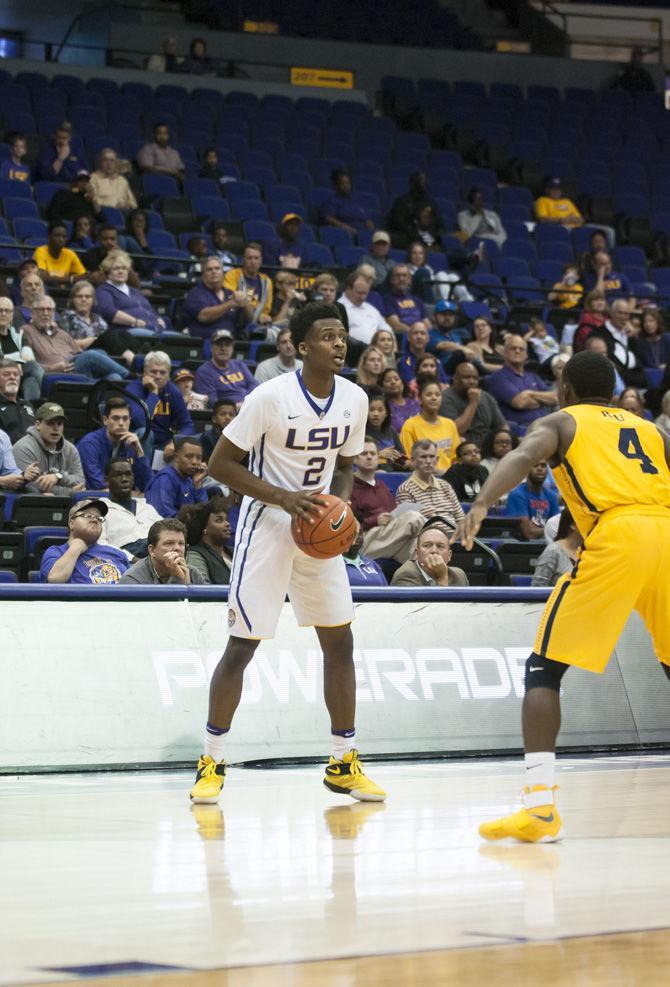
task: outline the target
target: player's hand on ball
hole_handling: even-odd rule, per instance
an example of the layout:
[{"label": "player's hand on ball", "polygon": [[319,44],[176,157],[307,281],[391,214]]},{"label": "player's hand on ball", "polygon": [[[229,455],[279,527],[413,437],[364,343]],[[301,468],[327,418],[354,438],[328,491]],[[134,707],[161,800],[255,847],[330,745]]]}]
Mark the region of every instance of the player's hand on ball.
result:
[{"label": "player's hand on ball", "polygon": [[467,551],[471,550],[473,546],[475,538],[481,526],[482,522],[487,517],[487,508],[474,502],[467,515],[458,522],[457,526],[450,540],[450,544],[460,542]]},{"label": "player's hand on ball", "polygon": [[294,518],[302,518],[311,523],[318,517],[326,503],[318,497],[322,490],[311,492],[301,490],[299,491],[284,491],[280,506]]}]

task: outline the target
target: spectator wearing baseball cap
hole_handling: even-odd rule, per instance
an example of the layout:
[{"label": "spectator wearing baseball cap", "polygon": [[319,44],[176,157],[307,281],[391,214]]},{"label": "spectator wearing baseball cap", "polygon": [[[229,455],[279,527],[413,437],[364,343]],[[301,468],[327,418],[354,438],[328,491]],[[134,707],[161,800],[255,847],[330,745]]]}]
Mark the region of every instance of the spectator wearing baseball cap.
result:
[{"label": "spectator wearing baseball cap", "polygon": [[558,224],[568,228],[573,228],[582,226],[584,222],[583,217],[574,202],[563,194],[562,183],[560,177],[551,177],[546,180],[544,194],[535,201],[535,215],[538,222]]},{"label": "spectator wearing baseball cap", "polygon": [[181,368],[174,373],[172,379],[181,392],[188,411],[196,411],[206,410],[208,402],[206,395],[199,394],[193,390],[195,376],[191,371],[186,368]]},{"label": "spectator wearing baseball cap", "polygon": [[74,492],[86,489],[84,474],[79,454],[74,445],[64,438],[65,414],[64,409],[58,403],[46,402],[39,407],[36,413],[36,424],[28,428],[27,433],[12,447],[18,469],[25,470],[35,463],[39,467],[40,475],[26,486],[26,492],[37,494],[51,494],[57,496],[69,496]]},{"label": "spectator wearing baseball cap", "polygon": [[289,212],[283,216],[277,228],[279,239],[276,249],[276,256],[278,265],[289,269],[295,269],[300,267],[304,245],[304,241],[301,237],[302,218],[296,213]]},{"label": "spectator wearing baseball cap", "polygon": [[386,283],[389,273],[397,262],[389,257],[391,246],[391,237],[386,231],[376,230],[372,235],[370,252],[363,255],[358,264],[368,264],[374,269],[375,275],[374,286],[378,287]]},{"label": "spectator wearing baseball cap", "polygon": [[181,311],[182,320],[192,336],[200,338],[210,338],[212,334],[220,330],[226,330],[234,335],[237,312],[244,306],[245,297],[243,292],[230,290],[223,287],[224,271],[220,258],[211,255],[204,261],[200,281],[189,291],[184,300]]},{"label": "spectator wearing baseball cap", "polygon": [[70,186],[57,191],[50,202],[47,211],[47,219],[49,223],[58,222],[70,222],[74,225],[82,216],[86,216],[91,221],[92,229],[97,224],[105,221],[105,217],[95,204],[93,189],[91,185],[89,172],[81,166],[70,179],[55,179],[59,181],[70,180]]},{"label": "spectator wearing baseball cap", "polygon": [[229,398],[239,405],[248,393],[255,388],[258,384],[244,361],[233,358],[234,344],[232,333],[222,328],[213,334],[211,340],[212,355],[210,360],[201,365],[196,372],[195,387],[198,393],[206,395],[211,406],[220,398]]},{"label": "spectator wearing baseball cap", "polygon": [[460,312],[458,304],[454,301],[441,298],[435,305],[433,316],[434,326],[430,329],[428,343],[426,348],[428,352],[435,354],[446,368],[448,374],[452,373],[455,366],[462,359],[469,358],[463,340],[470,335],[465,329],[458,326]]},{"label": "spectator wearing baseball cap", "polygon": [[91,498],[81,500],[70,509],[68,517],[69,536],[66,544],[50,547],[44,552],[40,568],[40,577],[42,582],[61,584],[106,585],[118,583],[129,565],[126,554],[114,546],[99,544],[104,518],[108,512],[108,505],[102,500]]}]

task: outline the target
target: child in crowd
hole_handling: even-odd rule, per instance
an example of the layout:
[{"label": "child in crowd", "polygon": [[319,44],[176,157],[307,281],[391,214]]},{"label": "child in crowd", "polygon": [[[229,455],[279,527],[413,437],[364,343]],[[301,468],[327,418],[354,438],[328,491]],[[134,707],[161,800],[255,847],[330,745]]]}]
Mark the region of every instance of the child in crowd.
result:
[{"label": "child in crowd", "polygon": [[181,392],[187,407],[188,411],[199,410],[207,410],[208,399],[206,395],[199,394],[193,391],[194,375],[190,370],[183,368],[176,371],[173,377],[173,381],[178,387]]}]

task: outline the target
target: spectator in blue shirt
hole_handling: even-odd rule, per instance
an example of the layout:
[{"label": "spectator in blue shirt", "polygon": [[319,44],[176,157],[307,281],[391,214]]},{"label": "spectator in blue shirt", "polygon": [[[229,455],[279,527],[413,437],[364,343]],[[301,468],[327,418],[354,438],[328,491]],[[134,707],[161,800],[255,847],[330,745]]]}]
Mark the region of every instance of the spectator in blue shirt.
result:
[{"label": "spectator in blue shirt", "polygon": [[422,300],[411,293],[411,274],[407,264],[396,264],[389,276],[391,292],[383,296],[384,306],[384,315],[394,331],[407,333],[410,327],[421,324],[428,332],[431,327],[431,323]]},{"label": "spectator in blue shirt", "polygon": [[75,180],[79,172],[86,170],[86,162],[75,153],[71,145],[72,135],[72,126],[64,120],[59,126],[40,154],[37,165],[37,174],[40,179],[51,181],[69,183]]},{"label": "spectator in blue shirt", "polygon": [[126,554],[119,549],[98,543],[102,530],[103,519],[109,510],[105,501],[95,499],[83,499],[71,508],[68,517],[69,538],[65,544],[50,547],[44,552],[40,568],[41,582],[92,585],[108,585],[118,583],[129,565]]},{"label": "spectator in blue shirt", "polygon": [[557,408],[558,400],[556,393],[548,389],[547,384],[540,379],[538,375],[525,370],[528,352],[524,338],[518,335],[509,335],[505,341],[503,353],[504,366],[490,375],[487,380],[487,390],[496,399],[505,418],[522,426],[526,426],[536,419],[544,416]]},{"label": "spectator in blue shirt", "polygon": [[324,225],[331,225],[337,228],[343,229],[355,236],[359,230],[367,229],[374,230],[375,224],[371,217],[367,216],[365,211],[352,197],[353,188],[351,175],[346,170],[336,169],[331,174],[331,180],[333,187],[333,192],[323,201],[321,209],[321,218]]},{"label": "spectator in blue shirt", "polygon": [[7,160],[3,161],[0,167],[0,178],[5,180],[20,181],[30,184],[31,172],[29,166],[23,162],[27,152],[27,144],[25,136],[20,133],[15,133],[12,137],[10,143],[10,156]]},{"label": "spectator in blue shirt", "polygon": [[521,531],[525,539],[532,540],[544,538],[544,528],[547,520],[559,513],[558,498],[547,482],[548,476],[548,467],[546,462],[539,462],[530,471],[525,482],[513,489],[509,494],[506,513],[511,517],[519,517]]},{"label": "spectator in blue shirt", "polygon": [[142,492],[152,475],[150,467],[138,436],[130,430],[130,407],[123,397],[114,397],[107,401],[103,418],[103,427],[88,433],[82,437],[77,445],[88,490],[106,490],[105,470],[111,457],[119,457],[131,463],[135,487]]},{"label": "spectator in blue shirt", "polygon": [[620,272],[613,270],[613,264],[610,254],[604,249],[594,253],[590,259],[592,270],[585,273],[582,279],[583,286],[586,293],[596,290],[604,291],[609,303],[614,298],[633,298],[632,285],[627,276]]},{"label": "spectator in blue shirt", "polygon": [[233,359],[234,343],[232,335],[228,330],[222,329],[213,334],[211,341],[212,354],[211,359],[199,367],[196,373],[195,386],[196,392],[207,396],[209,405],[214,406],[215,402],[224,397],[233,400],[239,405],[250,391],[257,387],[258,383],[244,361]]},{"label": "spectator in blue shirt", "polygon": [[162,517],[176,517],[181,507],[208,500],[207,493],[201,486],[206,474],[206,466],[202,460],[202,448],[198,439],[185,436],[175,442],[173,462],[156,473],[148,484],[145,493],[146,501],[154,507]]},{"label": "spectator in blue shirt", "polygon": [[221,261],[216,257],[210,256],[204,264],[200,281],[186,294],[182,307],[182,319],[192,337],[208,338],[222,328],[235,335],[235,318],[239,309],[245,305],[245,294],[241,291],[231,291],[223,287],[224,270]]},{"label": "spectator in blue shirt", "polygon": [[377,586],[387,586],[388,584],[383,572],[377,562],[359,553],[364,539],[363,527],[359,525],[356,537],[347,551],[342,554],[350,586],[360,586],[364,587]]},{"label": "spectator in blue shirt", "polygon": [[169,380],[171,361],[167,353],[157,350],[147,354],[144,361],[143,377],[130,382],[124,390],[131,407],[131,430],[143,435],[145,450],[149,456],[146,440],[141,430],[146,428],[146,418],[144,412],[132,398],[140,399],[146,404],[151,420],[151,440],[154,449],[162,450],[168,459],[173,449],[172,440],[175,435],[194,435],[196,430],[179,387]]},{"label": "spectator in blue shirt", "polygon": [[[409,384],[416,378],[417,362],[423,357],[428,355],[427,348],[429,340],[429,332],[422,323],[416,323],[408,330],[408,351],[398,360],[398,371],[403,381]],[[436,374],[441,383],[447,385],[448,379],[441,363],[436,360]]]}]

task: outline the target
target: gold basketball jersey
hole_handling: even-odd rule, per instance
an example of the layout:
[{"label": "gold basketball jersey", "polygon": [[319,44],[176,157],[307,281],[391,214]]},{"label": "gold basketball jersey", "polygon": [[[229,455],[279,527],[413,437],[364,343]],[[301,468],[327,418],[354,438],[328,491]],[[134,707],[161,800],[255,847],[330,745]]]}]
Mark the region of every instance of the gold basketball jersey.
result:
[{"label": "gold basketball jersey", "polygon": [[603,512],[615,508],[651,505],[670,508],[670,472],[666,464],[663,440],[653,424],[626,411],[597,405],[581,404],[562,409],[576,422],[575,436],[560,466],[552,470],[557,484],[581,534],[585,537]]}]

